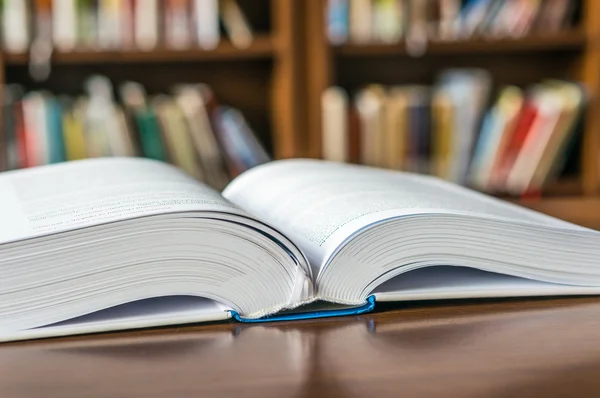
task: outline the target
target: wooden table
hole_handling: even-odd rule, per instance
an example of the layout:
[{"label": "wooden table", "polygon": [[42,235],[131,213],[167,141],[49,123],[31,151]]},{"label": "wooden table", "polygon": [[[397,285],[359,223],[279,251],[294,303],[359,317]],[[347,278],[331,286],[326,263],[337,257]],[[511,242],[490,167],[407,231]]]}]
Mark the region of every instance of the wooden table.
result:
[{"label": "wooden table", "polygon": [[184,396],[197,397],[215,396],[298,397],[318,396],[333,397],[421,396],[426,397],[481,397],[562,396],[600,397],[600,298],[514,300],[499,302],[467,302],[414,304],[363,316],[248,326],[230,323],[15,343],[0,345],[0,398],[25,397],[148,397],[167,398]]}]

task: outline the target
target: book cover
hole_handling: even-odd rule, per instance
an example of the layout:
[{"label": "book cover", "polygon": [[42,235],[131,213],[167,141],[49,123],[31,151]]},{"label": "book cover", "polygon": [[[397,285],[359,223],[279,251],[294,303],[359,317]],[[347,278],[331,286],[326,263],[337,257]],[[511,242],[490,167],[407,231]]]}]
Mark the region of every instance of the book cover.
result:
[{"label": "book cover", "polygon": [[105,49],[115,49],[123,47],[123,12],[122,1],[118,0],[98,0],[97,4],[98,42],[99,47]]},{"label": "book cover", "polygon": [[530,131],[523,141],[506,181],[506,189],[513,194],[521,194],[525,193],[535,172],[535,170],[541,159],[559,122],[561,113],[564,107],[563,99],[556,90],[545,85],[540,92],[536,93],[534,100],[536,104],[537,114],[535,119],[530,128]]},{"label": "book cover", "polygon": [[219,4],[218,0],[193,0],[194,26],[196,34],[196,40],[199,46],[204,49],[214,49],[219,44],[220,38],[219,9]]},{"label": "book cover", "polygon": [[373,24],[374,28],[374,36],[377,41],[384,43],[391,44],[398,43],[404,35],[404,18],[406,11],[404,10],[405,2],[396,0],[375,0],[373,6],[373,16],[374,20]]},{"label": "book cover", "polygon": [[153,49],[158,45],[159,39],[159,0],[136,0],[135,3],[133,12],[134,16],[134,27],[135,43],[137,48],[143,51],[149,51]]},{"label": "book cover", "polygon": [[48,163],[58,163],[66,160],[65,149],[65,145],[63,136],[62,109],[60,104],[55,97],[49,94],[45,94],[43,98],[46,110],[46,118],[47,130],[46,128],[48,147]]},{"label": "book cover", "polygon": [[162,139],[158,121],[154,112],[147,108],[136,111],[135,118],[140,136],[141,149],[144,156],[148,158],[162,161],[166,161],[167,158]]},{"label": "book cover", "polygon": [[334,45],[344,44],[348,40],[349,34],[349,0],[328,0],[327,7],[327,34],[329,42]]},{"label": "book cover", "polygon": [[439,89],[434,91],[432,102],[432,130],[431,134],[432,158],[432,174],[444,179],[449,179],[453,153],[453,143],[456,133],[453,129],[454,125],[454,109],[452,99],[444,89]]},{"label": "book cover", "polygon": [[348,161],[348,139],[349,135],[348,130],[348,95],[341,87],[331,87],[326,89],[322,96],[322,155],[324,159],[335,161],[344,162]]},{"label": "book cover", "polygon": [[402,169],[406,161],[406,156],[408,143],[409,121],[409,99],[406,90],[402,87],[393,87],[389,90],[385,105],[385,114],[386,124],[385,131],[387,135],[385,140],[387,152],[386,159],[388,168],[399,170]]},{"label": "book cover", "polygon": [[63,98],[61,102],[62,114],[63,138],[65,146],[65,154],[66,160],[71,161],[85,159],[87,155],[85,136],[83,128],[83,113],[80,100],[74,101],[68,98]]},{"label": "book cover", "polygon": [[371,85],[361,90],[357,95],[355,101],[355,105],[361,120],[361,139],[360,143],[361,155],[361,163],[367,165],[384,167],[387,162],[387,152],[385,149],[385,136],[386,138],[384,109],[385,103],[385,89],[380,85]]},{"label": "book cover", "polygon": [[503,152],[499,156],[499,161],[493,172],[491,179],[491,186],[495,189],[505,190],[506,186],[506,180],[522,146],[529,133],[538,113],[537,106],[528,94],[528,98],[525,100],[512,133]]},{"label": "book cover", "polygon": [[349,32],[350,40],[354,43],[361,44],[368,43],[373,41],[373,6],[371,0],[351,0],[349,4]]},{"label": "book cover", "polygon": [[96,49],[99,45],[98,41],[99,39],[98,4],[96,0],[76,0],[76,19],[77,23],[76,27],[77,43],[78,47],[89,49]]},{"label": "book cover", "polygon": [[19,132],[18,119],[17,113],[20,112],[19,104],[24,94],[24,90],[22,86],[14,84],[9,84],[4,87],[3,104],[3,128],[0,134],[0,143],[4,142],[5,156],[0,156],[0,163],[5,160],[5,164],[0,165],[0,169],[11,170],[20,168]]},{"label": "book cover", "polygon": [[77,0],[53,0],[52,5],[52,29],[53,43],[57,50],[65,52],[73,51],[77,44],[77,25],[78,21],[77,8]]},{"label": "book cover", "polygon": [[18,0],[3,0],[2,27],[2,31],[3,47],[5,51],[13,53],[25,53],[28,49],[32,36],[31,32],[32,26],[32,22],[30,17],[31,9],[28,1]]},{"label": "book cover", "polygon": [[166,6],[164,9],[164,27],[165,43],[167,47],[175,49],[182,49],[189,48],[192,43],[192,30],[191,26],[192,6],[191,0],[166,0]]},{"label": "book cover", "polygon": [[220,6],[221,20],[226,32],[232,44],[238,48],[246,48],[251,45],[254,35],[251,27],[236,0],[221,0]]},{"label": "book cover", "polygon": [[165,95],[156,96],[152,101],[152,107],[161,128],[163,142],[167,156],[171,163],[182,169],[191,176],[200,180],[205,180],[204,176],[199,164],[193,141],[185,121],[184,114],[173,99]]}]

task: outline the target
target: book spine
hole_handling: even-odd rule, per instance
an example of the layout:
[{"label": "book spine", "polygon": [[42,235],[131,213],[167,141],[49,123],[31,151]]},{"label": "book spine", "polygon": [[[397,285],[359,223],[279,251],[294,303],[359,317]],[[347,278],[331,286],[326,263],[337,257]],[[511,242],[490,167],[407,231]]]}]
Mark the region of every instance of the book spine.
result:
[{"label": "book spine", "polygon": [[432,146],[432,174],[436,175],[441,178],[450,179],[449,171],[452,160],[452,141],[454,134],[453,128],[454,122],[453,107],[451,97],[443,90],[439,90],[434,94],[431,114],[432,120],[431,144]]},{"label": "book spine", "polygon": [[221,18],[226,31],[232,44],[239,48],[247,48],[252,43],[253,37],[253,32],[241,9],[236,0],[221,0]]},{"label": "book spine", "polygon": [[134,21],[135,43],[138,49],[145,51],[149,51],[153,49],[158,45],[159,37],[159,17],[158,0],[136,0],[134,6],[133,15],[134,13]]},{"label": "book spine", "polygon": [[53,36],[54,46],[60,51],[71,51],[77,46],[77,17],[75,0],[53,0],[52,6],[53,30]]},{"label": "book spine", "polygon": [[353,43],[370,43],[373,39],[373,29],[372,25],[373,19],[372,14],[373,16],[372,2],[369,0],[351,0],[349,6],[349,16],[350,28],[349,32],[350,38]]},{"label": "book spine", "polygon": [[77,46],[82,48],[93,49],[98,48],[99,27],[98,16],[98,5],[97,1],[91,0],[76,0],[77,40]]},{"label": "book spine", "polygon": [[404,14],[403,6],[404,2],[393,0],[375,0],[373,4],[373,36],[376,41],[389,44],[398,43],[403,35],[403,23],[402,19]]},{"label": "book spine", "polygon": [[332,44],[337,45],[345,43],[348,39],[349,33],[349,7],[348,0],[328,0],[327,7],[327,33],[329,41]]},{"label": "book spine", "polygon": [[524,104],[513,132],[509,140],[505,150],[501,155],[499,164],[492,177],[492,185],[495,189],[504,190],[506,187],[506,181],[518,154],[526,138],[537,115],[537,110],[535,104],[528,98]]},{"label": "book spine", "polygon": [[194,0],[193,6],[194,10],[194,15],[196,39],[199,46],[204,49],[214,49],[218,45],[220,40],[219,19],[219,4],[218,0]]},{"label": "book spine", "polygon": [[98,47],[105,49],[116,49],[122,47],[121,14],[122,10],[121,5],[119,0],[98,0]]},{"label": "book spine", "polygon": [[135,19],[134,12],[136,0],[121,0],[119,4],[120,6],[120,16],[121,46],[123,49],[130,50],[134,49],[136,47],[135,38]]},{"label": "book spine", "polygon": [[47,135],[48,147],[48,163],[56,163],[66,161],[65,147],[63,135],[62,114],[62,110],[57,101],[53,98],[46,97],[44,100],[46,112]]},{"label": "book spine", "polygon": [[185,49],[190,47],[192,41],[191,38],[191,29],[190,27],[191,21],[190,17],[191,13],[191,0],[167,0],[164,16],[165,24],[165,42],[167,47],[175,49]]},{"label": "book spine", "polygon": [[347,95],[343,89],[336,87],[331,87],[325,91],[322,97],[322,108],[323,118],[322,135],[323,139],[322,146],[323,158],[331,161],[346,162],[348,159],[347,153],[348,145],[348,128],[347,124],[348,106],[348,100]]},{"label": "book spine", "polygon": [[23,0],[4,0],[2,28],[3,27],[2,37],[5,51],[12,53],[23,53],[27,51],[31,40],[31,28],[29,15],[30,9],[27,2]]}]

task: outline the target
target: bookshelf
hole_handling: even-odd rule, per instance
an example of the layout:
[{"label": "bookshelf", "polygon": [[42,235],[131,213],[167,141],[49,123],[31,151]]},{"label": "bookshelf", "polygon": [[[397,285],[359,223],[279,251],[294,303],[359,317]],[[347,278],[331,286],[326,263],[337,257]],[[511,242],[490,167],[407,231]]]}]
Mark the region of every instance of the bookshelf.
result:
[{"label": "bookshelf", "polygon": [[[586,223],[590,219],[600,227],[600,77],[600,2],[593,0],[581,0],[580,20],[574,27],[556,34],[533,34],[520,39],[473,39],[454,42],[430,41],[423,55],[413,56],[404,44],[329,45],[326,37],[325,18],[326,0],[237,0],[254,31],[255,37],[248,47],[238,48],[224,37],[216,48],[209,50],[194,48],[175,50],[159,46],[151,50],[53,52],[52,57],[52,72],[48,80],[41,82],[33,81],[29,75],[27,54],[0,53],[0,83],[20,83],[30,90],[47,89],[57,93],[80,94],[82,82],[92,74],[103,74],[117,84],[126,80],[138,81],[152,94],[168,91],[173,84],[184,82],[201,82],[210,84],[221,102],[240,109],[259,138],[276,158],[321,157],[321,95],[326,88],[335,84],[351,91],[373,81],[388,84],[417,83],[430,84],[436,72],[445,67],[481,67],[490,71],[496,84],[526,85],[544,78],[568,78],[584,82],[590,93],[590,101],[585,116],[585,128],[580,149],[578,173],[550,184],[539,198],[507,198],[559,216],[566,215],[573,221]],[[0,147],[3,142],[0,129]]]},{"label": "bookshelf", "polygon": [[300,50],[299,21],[295,18],[301,3],[294,0],[237,0],[254,31],[254,39],[248,47],[235,47],[224,35],[216,48],[207,51],[196,47],[179,50],[159,46],[149,51],[136,50],[77,50],[69,52],[54,51],[51,56],[52,72],[47,81],[35,82],[28,74],[29,53],[0,53],[0,83],[19,83],[28,89],[47,89],[57,93],[76,94],[80,92],[83,80],[92,74],[102,74],[117,83],[127,80],[134,80],[144,85],[150,93],[167,92],[172,85],[183,82],[209,84],[222,102],[240,109],[259,138],[277,159],[296,156],[303,131],[302,126],[302,112],[298,60]]},{"label": "bookshelf", "polygon": [[508,84],[527,85],[545,78],[571,79],[583,82],[589,91],[589,102],[584,115],[584,130],[579,151],[579,169],[576,175],[551,183],[538,198],[506,198],[513,201],[573,221],[600,228],[600,2],[593,0],[581,0],[578,23],[573,27],[556,34],[533,34],[519,39],[469,39],[451,42],[439,41],[428,41],[425,51],[417,56],[411,55],[405,44],[351,44],[333,45],[328,42],[326,30],[326,0],[306,0],[305,23],[310,27],[305,33],[306,51],[307,141],[306,150],[309,157],[321,157],[321,95],[328,86],[339,85],[350,93],[369,83],[380,83],[385,85],[406,84],[431,84],[438,70],[450,67],[480,67],[489,71],[496,85]]}]

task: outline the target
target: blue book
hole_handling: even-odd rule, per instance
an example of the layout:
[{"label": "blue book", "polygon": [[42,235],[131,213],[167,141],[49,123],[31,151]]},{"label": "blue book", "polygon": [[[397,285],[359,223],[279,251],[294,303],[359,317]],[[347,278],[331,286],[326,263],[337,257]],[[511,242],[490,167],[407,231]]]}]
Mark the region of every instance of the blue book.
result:
[{"label": "blue book", "polygon": [[327,9],[327,35],[330,43],[336,45],[343,44],[348,40],[349,32],[349,7],[348,0],[328,0]]},{"label": "blue book", "polygon": [[271,160],[265,149],[247,123],[243,115],[239,110],[224,106],[220,106],[215,110],[213,118],[216,129],[216,133],[223,147],[226,157],[235,165],[238,172],[244,171],[256,166],[267,162]]},{"label": "blue book", "polygon": [[47,136],[48,160],[49,163],[55,163],[64,162],[66,158],[62,120],[62,108],[58,100],[53,96],[49,94],[45,94],[44,99],[47,129],[46,128]]}]

